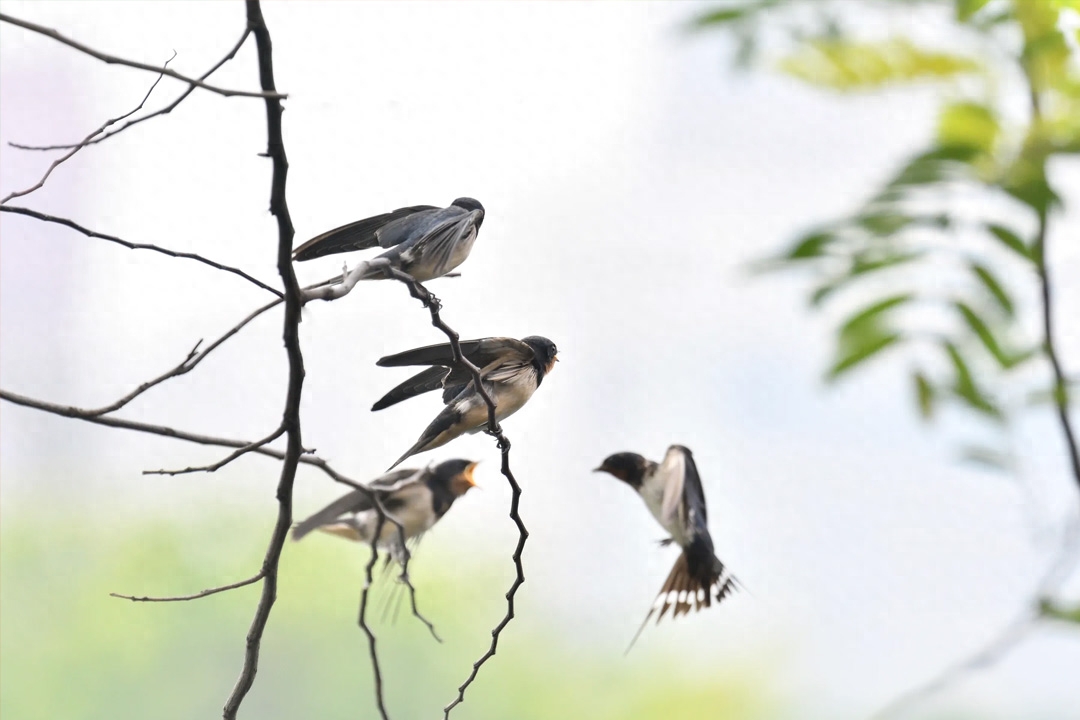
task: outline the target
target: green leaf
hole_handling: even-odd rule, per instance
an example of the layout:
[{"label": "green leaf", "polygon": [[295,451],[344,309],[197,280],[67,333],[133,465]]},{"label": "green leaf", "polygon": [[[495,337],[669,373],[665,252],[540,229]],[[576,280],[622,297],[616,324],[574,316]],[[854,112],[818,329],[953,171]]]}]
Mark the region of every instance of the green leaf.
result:
[{"label": "green leaf", "polygon": [[972,408],[996,420],[1003,420],[1003,414],[996,404],[981,391],[976,384],[970,368],[957,347],[951,342],[944,342],[944,347],[954,368],[955,376],[952,391],[959,398],[963,400]]},{"label": "green leaf", "polygon": [[897,333],[893,332],[875,336],[868,336],[860,344],[847,348],[844,353],[839,354],[828,372],[828,380],[834,380],[860,363],[879,353],[899,341],[902,337]]},{"label": "green leaf", "polygon": [[974,159],[975,155],[970,149],[958,146],[937,147],[930,151],[914,156],[886,186],[884,191],[877,197],[879,201],[889,198],[893,200],[899,199],[897,191],[909,189],[915,186],[932,184],[957,179],[970,173],[969,163]]},{"label": "green leaf", "polygon": [[842,337],[849,334],[862,332],[864,328],[878,321],[885,312],[912,300],[914,296],[910,293],[892,296],[877,302],[861,310],[850,317],[841,325],[839,332]]},{"label": "green leaf", "polygon": [[1041,617],[1080,624],[1080,604],[1071,608],[1056,604],[1052,601],[1048,599],[1041,599],[1039,608]]},{"label": "green leaf", "polygon": [[936,391],[928,377],[921,371],[915,371],[912,376],[915,384],[916,398],[921,417],[925,420],[929,420],[933,418],[935,407]]},{"label": "green leaf", "polygon": [[914,222],[914,218],[908,215],[889,210],[874,211],[857,216],[854,221],[861,227],[876,236],[885,236],[892,235],[910,225]]},{"label": "green leaf", "polygon": [[1033,259],[1033,254],[1031,248],[1015,233],[1009,229],[1001,225],[995,224],[987,224],[986,228],[1000,241],[1007,247],[1015,252],[1030,263]]},{"label": "green leaf", "polygon": [[974,72],[981,69],[980,63],[973,59],[956,54],[920,48],[906,38],[895,38],[873,43],[852,41],[839,37],[819,37],[808,41],[798,50],[780,61],[779,68],[790,75],[810,84],[839,90],[862,90],[876,88],[889,84],[931,79],[941,79]]},{"label": "green leaf", "polygon": [[940,146],[972,150],[977,153],[989,154],[994,150],[1000,133],[999,124],[992,110],[987,106],[971,102],[958,102],[945,106],[938,119],[937,135]]},{"label": "green leaf", "polygon": [[985,265],[977,262],[971,262],[969,266],[983,286],[995,300],[1006,316],[1010,318],[1014,317],[1015,311],[1014,302],[1002,284]]},{"label": "green leaf", "polygon": [[1029,406],[1034,406],[1050,404],[1055,406],[1068,408],[1070,405],[1070,394],[1073,388],[1080,386],[1080,380],[1072,380],[1064,384],[1060,385],[1055,384],[1051,390],[1040,390],[1029,393],[1026,400]]},{"label": "green leaf", "polygon": [[956,0],[956,18],[961,22],[965,22],[986,5],[989,0]]},{"label": "green leaf", "polygon": [[861,254],[856,255],[848,272],[848,279],[852,279],[865,274],[907,263],[923,256],[924,252],[910,252],[887,255],[873,259],[867,259]]},{"label": "green leaf", "polygon": [[1003,349],[986,322],[968,305],[960,301],[953,303],[968,326],[975,334],[983,345],[1003,369],[1010,369],[1013,364],[1011,356]]},{"label": "green leaf", "polygon": [[723,8],[703,14],[694,19],[693,25],[700,28],[704,28],[710,26],[721,25],[742,19],[752,8],[745,6],[737,6],[739,7]]},{"label": "green leaf", "polygon": [[810,307],[820,307],[830,296],[844,285],[847,278],[840,278],[842,279],[827,282],[817,287],[812,293],[809,300]]},{"label": "green leaf", "polygon": [[886,298],[860,310],[846,320],[839,328],[836,358],[828,373],[829,380],[834,379],[849,370],[895,343],[901,338],[900,333],[882,327],[882,320],[887,312],[911,300],[914,296],[909,293]]},{"label": "green leaf", "polygon": [[976,463],[993,470],[1004,472],[1012,472],[1015,468],[1015,459],[1010,453],[993,448],[979,445],[969,445],[964,448],[962,454],[963,459]]},{"label": "green leaf", "polygon": [[833,232],[819,231],[804,235],[795,244],[783,257],[788,260],[800,260],[822,256],[827,246],[837,238]]}]

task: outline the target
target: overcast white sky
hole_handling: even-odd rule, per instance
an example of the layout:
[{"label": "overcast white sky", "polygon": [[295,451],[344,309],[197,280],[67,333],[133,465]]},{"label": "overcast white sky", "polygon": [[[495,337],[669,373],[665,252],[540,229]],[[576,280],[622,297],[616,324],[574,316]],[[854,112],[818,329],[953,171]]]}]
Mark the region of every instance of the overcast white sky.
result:
[{"label": "overcast white sky", "polygon": [[[279,87],[290,94],[284,117],[290,204],[299,242],[338,224],[397,207],[474,196],[487,206],[486,222],[461,278],[431,284],[446,304],[445,319],[465,336],[545,334],[559,344],[561,361],[527,408],[506,423],[528,526],[526,609],[549,608],[565,631],[620,651],[675,557],[654,545],[661,533],[636,497],[610,478],[589,473],[607,453],[631,449],[656,458],[674,441],[693,448],[704,479],[717,551],[752,591],[713,611],[649,632],[638,652],[680,650],[697,668],[752,663],[809,717],[856,718],[980,645],[1010,618],[1044,569],[1054,537],[1032,523],[1061,516],[1074,501],[1051,418],[1034,417],[1015,431],[1025,484],[955,462],[958,443],[983,431],[958,419],[928,430],[915,421],[901,357],[828,392],[818,381],[830,353],[826,323],[803,309],[803,288],[794,277],[749,278],[743,268],[811,223],[844,213],[930,136],[935,102],[929,91],[835,98],[782,79],[728,73],[723,41],[680,32],[694,5],[649,3],[266,3]],[[197,265],[131,252],[30,220],[4,215],[0,271],[0,366],[4,388],[72,405],[102,405],[180,360],[197,338],[216,336],[265,299],[256,288]],[[80,154],[23,204],[129,239],[205,254],[273,281],[276,233],[267,209],[269,170],[262,103],[197,92],[174,113]],[[4,405],[0,453],[3,515],[41,512],[46,494],[56,512],[71,512],[90,494],[102,523],[138,513],[198,513],[202,507],[268,508],[276,467],[252,457],[211,477],[143,478],[142,468],[185,466],[219,458],[219,451],[115,432]],[[409,444],[438,409],[434,396],[372,415],[367,408],[404,373],[374,368],[381,355],[442,339],[401,286],[372,282],[340,302],[309,306],[301,329],[308,374],[303,408],[305,444],[357,479],[374,477]],[[33,183],[49,158],[13,151],[5,144],[72,141],[139,102],[153,76],[103,65],[21,29],[0,27],[0,194]],[[284,394],[285,366],[277,316],[261,319],[192,374],[150,392],[123,416],[241,438],[261,437],[277,422]],[[173,68],[197,76],[232,46],[244,24],[242,3],[3,3],[4,10],[117,54],[159,64],[177,50]],[[933,705],[1002,717],[1068,718],[1080,695],[1065,669],[1080,667],[1080,641],[1075,630],[1046,629],[999,666],[961,684]],[[441,524],[423,552],[510,554],[514,533],[491,439],[476,435],[423,458],[481,457],[484,492],[467,496]],[[1054,231],[1063,352],[1071,369],[1080,362],[1080,249],[1075,216]],[[340,491],[321,475],[305,471],[297,488],[297,512],[304,514]],[[213,80],[226,87],[256,87],[255,54],[251,44]],[[320,280],[339,269],[337,258],[300,267],[302,281]],[[1061,168],[1066,197],[1080,196],[1077,171]],[[172,98],[181,86],[164,80],[150,104]]]}]

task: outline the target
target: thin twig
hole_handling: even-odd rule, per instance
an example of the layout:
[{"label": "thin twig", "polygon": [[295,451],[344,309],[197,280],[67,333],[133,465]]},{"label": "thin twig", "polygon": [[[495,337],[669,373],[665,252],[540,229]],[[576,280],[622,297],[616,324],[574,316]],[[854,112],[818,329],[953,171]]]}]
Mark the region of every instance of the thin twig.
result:
[{"label": "thin twig", "polygon": [[280,298],[284,296],[280,291],[257,279],[237,268],[219,263],[197,254],[184,252],[179,252],[151,244],[130,242],[115,236],[94,231],[65,218],[53,216],[23,207],[13,206],[0,206],[0,212],[9,212],[34,218],[46,222],[59,224],[77,231],[88,237],[100,239],[119,244],[127,248],[135,250],[148,250],[156,252],[175,258],[190,259],[220,270],[237,275]]},{"label": "thin twig", "polygon": [[144,596],[140,597],[110,592],[109,596],[136,602],[175,602],[195,600],[219,593],[253,584],[263,579],[262,571],[247,579],[226,585],[207,589],[194,594],[182,596],[154,597]]},{"label": "thin twig", "polygon": [[184,360],[179,364],[165,373],[142,384],[128,394],[108,405],[96,409],[81,411],[89,415],[104,415],[115,411],[123,407],[142,394],[159,384],[171,378],[186,374],[195,368],[208,355],[260,315],[282,303],[282,299],[270,302],[254,311],[200,352],[196,352],[201,344],[201,339]]},{"label": "thin twig", "polygon": [[[51,403],[0,389],[0,398],[17,405],[34,409],[58,416],[81,420],[94,424],[171,438],[203,445],[239,449],[253,445],[251,441],[226,438],[193,433],[165,426],[99,415],[95,411]],[[370,488],[339,473],[326,460],[311,453],[305,453],[299,457],[299,463],[316,467],[336,482],[366,493],[372,493]],[[249,452],[278,460],[285,460],[286,453],[272,448],[256,447]]]},{"label": "thin twig", "polygon": [[[119,127],[91,140],[78,144],[42,145],[31,145],[9,142],[9,146],[18,149],[32,151],[48,151],[69,149],[81,146],[88,146],[97,144],[109,139],[134,126],[158,116],[169,114],[197,88],[194,84],[190,86],[169,105],[146,115],[126,122]],[[244,32],[231,50],[220,60],[205,73],[199,77],[199,81],[204,81],[229,61],[233,59],[250,35],[250,29],[245,28]]]},{"label": "thin twig", "polygon": [[390,517],[397,527],[400,542],[403,554],[401,572],[398,578],[398,582],[405,584],[409,594],[412,615],[426,626],[432,636],[437,642],[442,643],[442,639],[438,634],[432,622],[419,612],[416,597],[416,590],[412,583],[408,573],[408,565],[412,556],[407,547],[403,524]]},{"label": "thin twig", "polygon": [[370,588],[373,583],[373,569],[378,559],[378,552],[377,543],[382,531],[384,523],[388,516],[376,494],[372,496],[375,508],[377,512],[377,520],[374,534],[371,541],[372,554],[365,568],[365,582],[362,590],[358,618],[358,624],[368,638],[369,653],[372,665],[376,703],[382,720],[389,720],[384,700],[382,676],[376,648],[376,637],[366,621],[366,614]]},{"label": "thin twig", "polygon": [[444,708],[444,718],[448,719],[453,708],[464,701],[465,690],[475,681],[481,667],[496,654],[498,642],[502,631],[515,616],[515,594],[525,580],[521,558],[529,533],[519,514],[521,488],[511,470],[509,462],[510,441],[506,438],[496,418],[496,404],[484,387],[479,368],[462,355],[458,334],[441,319],[441,302],[420,283],[407,274],[391,267],[382,268],[386,274],[406,284],[412,297],[418,299],[429,310],[432,325],[443,332],[449,340],[455,363],[470,371],[475,389],[488,406],[488,420],[487,433],[495,437],[501,456],[501,472],[506,477],[512,492],[509,516],[514,521],[519,533],[518,541],[512,557],[516,573],[514,581],[506,594],[507,612],[492,631],[492,639],[488,650],[473,664],[471,673],[459,688],[457,697]]},{"label": "thin twig", "polygon": [[[103,53],[64,36],[56,30],[0,13],[0,22],[6,22],[45,36],[108,64],[116,64],[136,69],[158,73],[161,69],[151,65]],[[274,92],[233,90],[211,85],[201,80],[185,76],[169,69],[164,75],[202,89],[227,97],[252,97],[268,99],[285,99],[287,95]]]},{"label": "thin twig", "polygon": [[167,470],[163,469],[143,471],[142,475],[164,475],[173,476],[198,472],[213,473],[245,454],[252,452],[274,441],[285,432],[285,428],[282,424],[275,431],[263,438],[237,449],[222,460],[212,464],[203,466],[190,467],[180,470]]},{"label": "thin twig", "polygon": [[279,506],[277,519],[266,552],[262,568],[264,579],[261,596],[247,637],[242,671],[223,708],[224,720],[234,720],[244,698],[253,684],[257,671],[261,641],[276,595],[280,556],[292,522],[292,493],[299,461],[304,452],[301,435],[300,407],[305,370],[299,338],[302,305],[301,291],[294,272],[291,253],[295,233],[286,199],[288,164],[282,133],[282,105],[275,88],[272,42],[258,0],[246,0],[248,25],[255,37],[261,86],[266,96],[267,154],[272,159],[272,177],[270,195],[270,211],[276,219],[278,228],[277,249],[277,266],[285,292],[283,339],[288,360],[289,376],[282,426],[286,429],[286,450],[276,494]]},{"label": "thin twig", "polygon": [[54,170],[73,156],[85,146],[87,142],[99,135],[112,125],[131,116],[142,109],[148,99],[166,72],[168,63],[176,56],[175,51],[173,55],[159,70],[159,75],[136,107],[121,116],[107,120],[104,124],[93,131],[67,153],[51,163],[44,174],[35,185],[23,190],[10,193],[0,201],[0,205],[4,205],[11,199],[28,195],[43,187]]}]

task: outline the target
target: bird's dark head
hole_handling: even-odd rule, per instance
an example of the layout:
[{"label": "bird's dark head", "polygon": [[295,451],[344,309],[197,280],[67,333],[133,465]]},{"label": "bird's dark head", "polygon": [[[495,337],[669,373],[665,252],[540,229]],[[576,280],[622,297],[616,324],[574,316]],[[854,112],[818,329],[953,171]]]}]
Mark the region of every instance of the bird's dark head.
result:
[{"label": "bird's dark head", "polygon": [[478,463],[472,461],[460,459],[452,459],[439,464],[433,469],[432,478],[428,481],[448,489],[454,498],[460,497],[476,485],[473,474]]},{"label": "bird's dark head", "polygon": [[522,339],[522,341],[533,349],[535,357],[535,363],[541,378],[553,369],[554,363],[558,361],[557,355],[558,350],[555,344],[547,338],[540,336],[529,336]]},{"label": "bird's dark head", "polygon": [[595,468],[593,472],[606,472],[628,484],[636,490],[641,487],[645,471],[647,467],[647,460],[639,454],[627,452],[623,452],[608,456],[599,467]]},{"label": "bird's dark head", "polygon": [[485,210],[481,203],[477,200],[469,197],[462,197],[454,200],[451,205],[462,208],[468,211],[479,211],[479,216],[476,221],[477,229],[481,226],[485,216]]}]

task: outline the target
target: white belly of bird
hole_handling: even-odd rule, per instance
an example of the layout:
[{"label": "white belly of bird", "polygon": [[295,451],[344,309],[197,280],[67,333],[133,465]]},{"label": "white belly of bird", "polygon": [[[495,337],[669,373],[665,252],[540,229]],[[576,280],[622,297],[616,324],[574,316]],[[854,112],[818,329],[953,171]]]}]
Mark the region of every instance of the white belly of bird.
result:
[{"label": "white belly of bird", "polygon": [[674,513],[665,519],[663,512],[663,498],[665,487],[655,472],[644,479],[641,489],[641,495],[650,512],[658,522],[669,534],[677,544],[684,547],[689,544],[690,540],[678,523],[678,514]]},{"label": "white belly of bird", "polygon": [[[496,419],[500,422],[522,408],[531,397],[536,388],[536,384],[532,382],[522,382],[513,384],[497,383],[494,388],[493,399],[496,403]],[[487,404],[478,396],[464,414],[463,423],[470,428],[467,432],[474,433],[482,431],[486,426],[488,419],[488,411]]]}]

